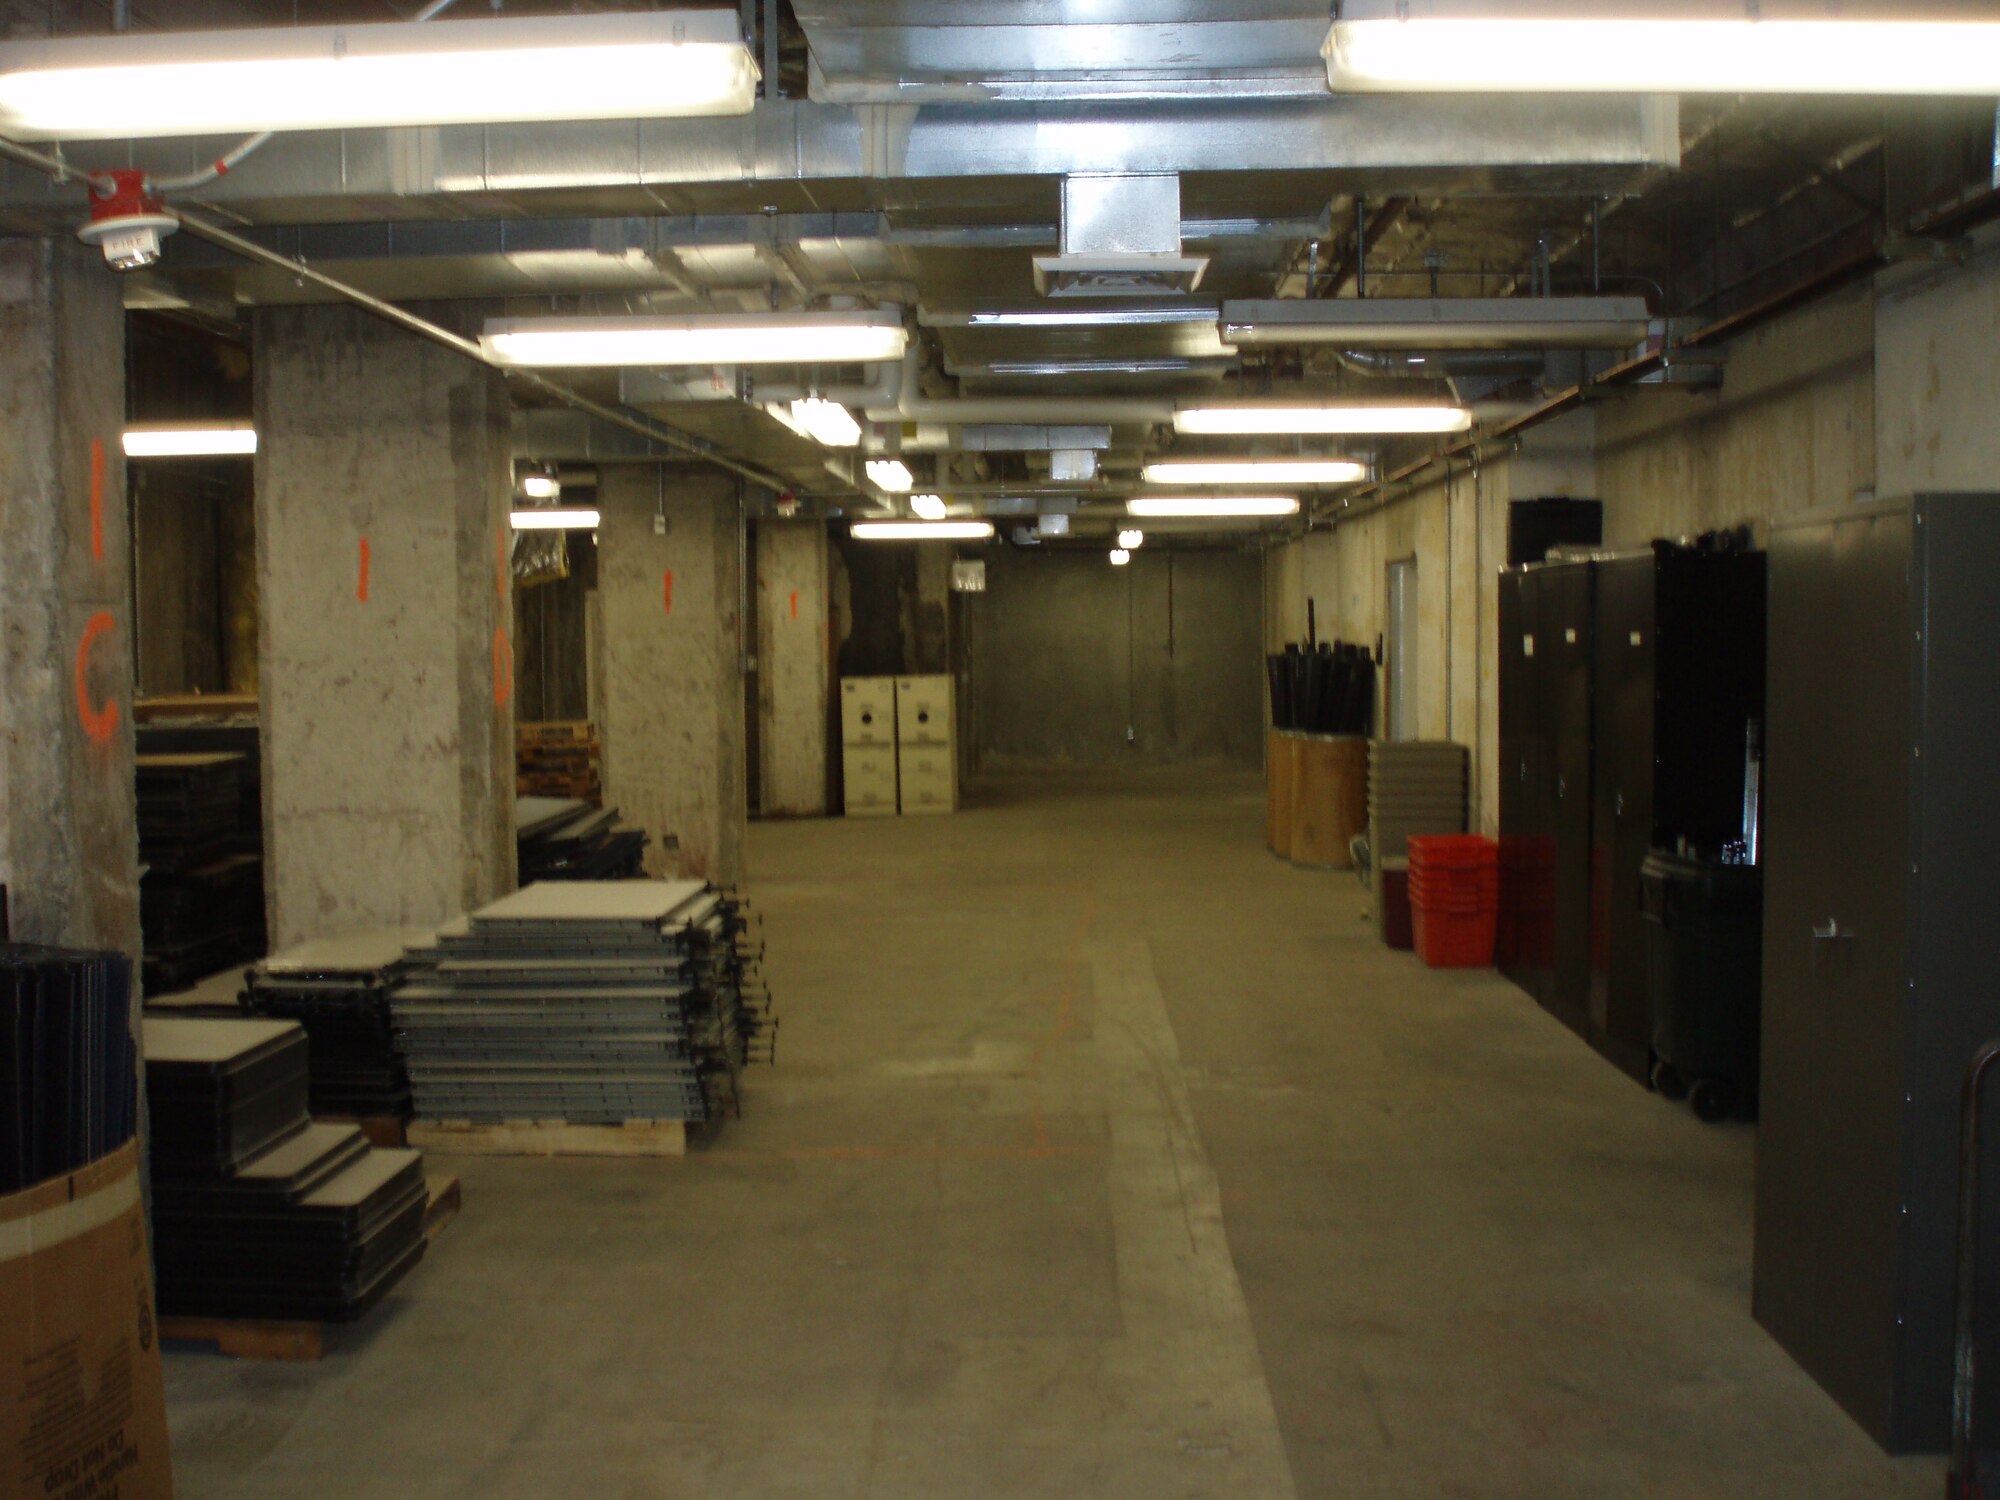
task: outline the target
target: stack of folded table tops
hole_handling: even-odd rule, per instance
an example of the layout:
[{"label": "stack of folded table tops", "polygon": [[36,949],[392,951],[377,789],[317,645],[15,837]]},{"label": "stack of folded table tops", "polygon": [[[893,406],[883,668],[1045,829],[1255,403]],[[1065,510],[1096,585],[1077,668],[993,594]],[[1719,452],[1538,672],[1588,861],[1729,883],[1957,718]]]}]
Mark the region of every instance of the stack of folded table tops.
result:
[{"label": "stack of folded table tops", "polygon": [[580,798],[523,796],[516,800],[517,854],[519,880],[523,885],[546,880],[608,880],[637,879],[642,875],[646,833],[617,825],[618,809],[596,807]]},{"label": "stack of folded table tops", "polygon": [[743,925],[736,903],[698,880],[537,883],[483,908],[410,955],[416,970],[392,997],[398,1039],[409,1068],[420,1118],[490,1125],[526,1121],[592,1124],[707,1119],[739,1107],[743,1063],[770,1042],[767,1011],[747,997],[755,958],[737,941]]},{"label": "stack of folded table tops", "polygon": [[150,1115],[156,1269],[160,1311],[167,1316],[351,1321],[372,1308],[423,1255],[427,1191],[419,1152],[372,1148],[357,1125],[313,1122],[307,1113],[307,1037],[296,1023],[272,1020],[197,1020],[147,1017],[143,1028]]},{"label": "stack of folded table tops", "polygon": [[136,1131],[137,1067],[131,1020],[131,961],[121,954],[0,943],[0,1197],[73,1172],[123,1146]]},{"label": "stack of folded table tops", "polygon": [[148,753],[135,758],[140,858],[145,868],[141,883],[141,915],[146,989],[155,993],[176,989],[246,958],[263,947],[264,921],[261,855],[243,847],[242,755],[226,751]]},{"label": "stack of folded table tops", "polygon": [[256,963],[247,972],[241,1000],[245,1009],[258,1015],[297,1021],[304,1027],[310,1043],[310,1108],[315,1115],[407,1118],[412,1111],[409,1076],[393,1040],[390,994],[406,973],[405,947],[425,939],[421,929],[383,928],[310,941]]},{"label": "stack of folded table tops", "polygon": [[1368,798],[1370,847],[1378,912],[1385,871],[1408,870],[1408,839],[1413,835],[1452,834],[1465,832],[1467,815],[1467,752],[1464,746],[1448,741],[1376,741],[1371,741]]}]

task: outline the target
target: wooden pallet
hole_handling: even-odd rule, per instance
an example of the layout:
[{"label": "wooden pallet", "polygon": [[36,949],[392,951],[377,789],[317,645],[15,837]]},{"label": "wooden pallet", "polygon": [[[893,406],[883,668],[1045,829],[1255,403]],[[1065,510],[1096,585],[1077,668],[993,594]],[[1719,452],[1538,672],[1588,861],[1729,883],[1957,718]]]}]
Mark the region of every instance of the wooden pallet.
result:
[{"label": "wooden pallet", "polygon": [[531,746],[562,746],[574,744],[597,744],[597,729],[592,721],[543,721],[519,723],[515,725],[517,745],[523,748]]},{"label": "wooden pallet", "polygon": [[401,1148],[406,1146],[406,1120],[399,1116],[373,1116],[361,1117],[341,1115],[315,1115],[314,1119],[324,1123],[358,1124],[372,1146],[386,1148]]},{"label": "wooden pallet", "polygon": [[[225,1357],[266,1362],[314,1362],[322,1359],[343,1325],[311,1321],[182,1317],[162,1317],[157,1325],[162,1342],[206,1344]],[[460,1211],[461,1185],[456,1175],[433,1175],[426,1178],[428,1196],[424,1222],[426,1241],[433,1241]]]},{"label": "wooden pallet", "polygon": [[678,1157],[686,1154],[687,1126],[681,1120],[635,1120],[616,1125],[574,1124],[562,1121],[517,1121],[495,1124],[440,1120],[413,1120],[407,1133],[411,1146],[448,1155],[647,1157]]}]

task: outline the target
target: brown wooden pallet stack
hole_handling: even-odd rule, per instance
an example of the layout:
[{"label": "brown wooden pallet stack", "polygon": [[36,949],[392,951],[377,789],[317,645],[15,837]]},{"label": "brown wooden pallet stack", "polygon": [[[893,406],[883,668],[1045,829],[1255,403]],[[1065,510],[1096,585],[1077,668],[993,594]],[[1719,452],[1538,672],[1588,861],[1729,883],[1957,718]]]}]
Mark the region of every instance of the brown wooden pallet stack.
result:
[{"label": "brown wooden pallet stack", "polygon": [[595,725],[587,721],[553,721],[517,724],[517,794],[577,798],[596,805],[602,802],[601,749]]}]

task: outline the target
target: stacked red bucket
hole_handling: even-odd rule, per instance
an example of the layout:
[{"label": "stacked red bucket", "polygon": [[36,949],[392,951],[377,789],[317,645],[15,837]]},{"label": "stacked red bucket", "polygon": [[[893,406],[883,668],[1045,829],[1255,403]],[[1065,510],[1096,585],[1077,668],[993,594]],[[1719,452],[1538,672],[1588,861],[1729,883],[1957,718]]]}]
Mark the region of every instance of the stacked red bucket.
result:
[{"label": "stacked red bucket", "polygon": [[1493,963],[1499,901],[1498,847],[1494,840],[1476,835],[1413,836],[1409,838],[1409,890],[1416,950],[1429,967],[1487,967]]}]

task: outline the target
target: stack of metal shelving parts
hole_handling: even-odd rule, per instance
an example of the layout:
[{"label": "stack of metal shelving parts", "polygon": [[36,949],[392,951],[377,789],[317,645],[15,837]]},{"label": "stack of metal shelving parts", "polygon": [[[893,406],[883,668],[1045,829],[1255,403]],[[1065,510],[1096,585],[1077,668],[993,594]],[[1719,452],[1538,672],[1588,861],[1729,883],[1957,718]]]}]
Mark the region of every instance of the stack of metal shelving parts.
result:
[{"label": "stack of metal shelving parts", "polygon": [[425,940],[419,929],[385,928],[310,941],[256,963],[247,971],[241,1004],[254,1014],[293,1020],[303,1025],[310,1041],[310,1107],[315,1114],[406,1117],[412,1112],[408,1073],[394,1043],[389,997],[406,972],[405,949],[412,942]]},{"label": "stack of metal shelving parts", "polygon": [[148,1019],[143,1026],[152,1157],[155,1248],[159,1306],[164,1315],[348,1321],[365,1314],[422,1257],[427,1193],[419,1152],[372,1148],[357,1125],[312,1122],[308,1114],[308,1041],[298,1023],[274,1020]]},{"label": "stack of metal shelving parts", "polygon": [[0,943],[0,1197],[75,1171],[124,1145],[135,1134],[137,1106],[137,1063],[131,1024],[132,971],[129,960],[119,954]]},{"label": "stack of metal shelving parts", "polygon": [[175,989],[245,958],[262,946],[264,914],[261,855],[243,848],[242,755],[223,752],[173,752],[136,757],[137,810],[141,861],[146,866],[141,885],[141,921],[144,938],[146,987],[154,993]]},{"label": "stack of metal shelving parts", "polygon": [[737,904],[698,881],[541,882],[493,903],[410,954],[417,971],[392,996],[398,1039],[410,1070],[418,1115],[434,1120],[498,1123],[526,1120],[597,1124],[642,1120],[703,1120],[737,1106],[739,1073],[767,1021],[744,1003]]},{"label": "stack of metal shelving parts", "polygon": [[578,798],[520,796],[516,802],[518,875],[523,885],[545,880],[627,880],[641,877],[647,835],[640,830],[617,826],[618,808],[598,808]]},{"label": "stack of metal shelving parts", "polygon": [[1450,741],[1371,741],[1368,799],[1371,860],[1378,872],[1386,862],[1407,862],[1409,836],[1464,833],[1467,816],[1467,749]]}]

